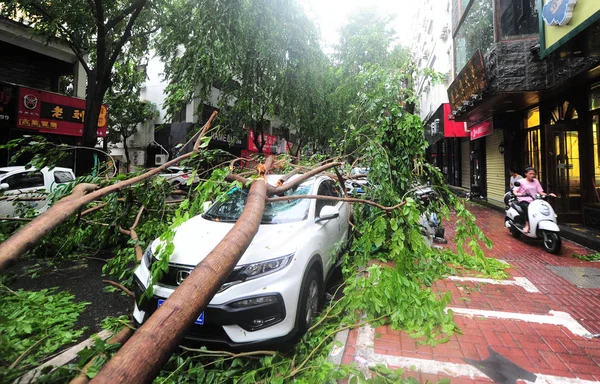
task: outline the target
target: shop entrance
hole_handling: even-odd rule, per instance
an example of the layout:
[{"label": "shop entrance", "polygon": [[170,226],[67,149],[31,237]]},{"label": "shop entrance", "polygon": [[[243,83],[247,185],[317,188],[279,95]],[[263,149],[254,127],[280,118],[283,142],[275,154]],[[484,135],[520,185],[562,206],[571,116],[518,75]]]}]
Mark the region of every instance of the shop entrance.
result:
[{"label": "shop entrance", "polygon": [[485,171],[486,167],[485,160],[485,144],[484,142],[485,138],[481,138],[473,141],[471,141],[471,151],[470,155],[471,167],[471,192],[475,194],[475,195],[486,196],[486,182]]},{"label": "shop entrance", "polygon": [[554,192],[558,197],[553,204],[555,210],[559,215],[559,220],[569,222],[580,221],[582,205],[581,194],[581,180],[580,161],[578,115],[577,111],[568,100],[557,104],[551,111],[550,124],[546,126],[546,146],[548,150],[547,162],[548,166],[548,192]]},{"label": "shop entrance", "polygon": [[553,204],[556,212],[563,215],[570,214],[579,215],[581,211],[581,186],[580,167],[579,144],[579,133],[575,126],[571,124],[555,124],[546,126],[547,131],[548,145],[552,150],[548,152],[548,160],[549,192],[554,192],[558,197]]}]

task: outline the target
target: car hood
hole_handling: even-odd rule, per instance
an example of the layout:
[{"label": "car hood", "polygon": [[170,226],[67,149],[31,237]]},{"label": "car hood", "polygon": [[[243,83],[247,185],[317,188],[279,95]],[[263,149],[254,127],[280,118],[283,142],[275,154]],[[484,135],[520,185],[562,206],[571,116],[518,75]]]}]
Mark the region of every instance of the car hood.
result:
[{"label": "car hood", "polygon": [[[189,220],[177,228],[174,238],[174,251],[170,259],[171,263],[187,265],[198,265],[215,247],[233,227],[235,223],[218,222],[207,220],[199,215]],[[281,224],[261,224],[259,230],[246,251],[238,263],[242,265],[284,256],[295,252],[303,237],[300,233],[307,225],[307,220],[297,222]],[[156,239],[151,247],[156,255],[156,247],[160,244],[160,240]]]}]

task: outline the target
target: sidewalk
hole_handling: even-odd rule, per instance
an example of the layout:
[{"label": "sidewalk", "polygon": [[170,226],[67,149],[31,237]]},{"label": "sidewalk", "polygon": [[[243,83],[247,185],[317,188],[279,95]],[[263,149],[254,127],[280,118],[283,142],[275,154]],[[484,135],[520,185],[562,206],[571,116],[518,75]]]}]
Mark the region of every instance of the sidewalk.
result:
[{"label": "sidewalk", "polygon": [[[470,205],[469,210],[476,215],[478,224],[494,244],[494,248],[485,252],[488,256],[503,260],[512,266],[508,271],[511,278],[506,281],[453,277],[434,283],[433,290],[441,292],[451,291],[454,299],[449,306],[454,312],[454,320],[464,334],[452,336],[449,342],[432,347],[418,344],[403,331],[395,331],[386,326],[373,329],[367,326],[350,331],[342,361],[345,365],[354,362],[364,368],[381,363],[393,368],[404,367],[407,376],[415,377],[419,382],[436,381],[449,377],[453,383],[527,382],[546,383],[583,383],[600,382],[600,339],[591,337],[600,333],[600,263],[582,261],[572,256],[576,254],[589,254],[591,250],[564,239],[561,255],[557,256],[546,253],[538,242],[514,239],[503,226],[503,215],[491,209]],[[454,228],[446,224],[448,240],[453,238]]]}]

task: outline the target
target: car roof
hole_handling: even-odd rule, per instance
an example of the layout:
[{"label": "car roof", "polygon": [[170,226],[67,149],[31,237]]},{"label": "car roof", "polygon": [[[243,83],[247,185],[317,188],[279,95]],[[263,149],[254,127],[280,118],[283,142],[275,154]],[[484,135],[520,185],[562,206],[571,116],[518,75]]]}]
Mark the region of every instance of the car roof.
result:
[{"label": "car roof", "polygon": [[[0,167],[0,171],[6,172],[9,173],[9,172],[27,170],[33,171],[38,170],[37,168],[33,167],[26,169],[25,166],[8,166],[6,167]],[[54,167],[53,170],[64,171],[72,172],[72,169],[63,167]],[[46,167],[42,169],[44,170],[48,170],[50,168]]]}]

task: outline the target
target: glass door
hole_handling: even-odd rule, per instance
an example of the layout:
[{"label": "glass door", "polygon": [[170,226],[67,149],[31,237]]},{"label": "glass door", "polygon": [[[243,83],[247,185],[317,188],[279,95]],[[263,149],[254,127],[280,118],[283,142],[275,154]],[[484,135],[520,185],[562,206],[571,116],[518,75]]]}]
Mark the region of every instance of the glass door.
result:
[{"label": "glass door", "polygon": [[549,157],[550,166],[554,169],[552,180],[549,186],[552,189],[546,192],[554,192],[557,196],[554,206],[558,214],[577,213],[581,211],[581,186],[580,169],[579,146],[579,138],[578,131],[569,129],[565,126],[552,125],[550,130],[552,139],[551,142],[554,150]]}]

